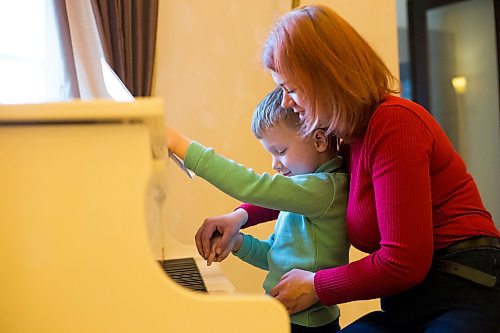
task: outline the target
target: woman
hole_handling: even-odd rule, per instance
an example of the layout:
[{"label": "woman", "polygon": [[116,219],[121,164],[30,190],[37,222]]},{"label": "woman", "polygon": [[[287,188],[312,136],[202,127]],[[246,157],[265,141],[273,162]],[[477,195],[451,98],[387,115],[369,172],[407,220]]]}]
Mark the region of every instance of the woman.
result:
[{"label": "woman", "polygon": [[[282,107],[293,108],[303,120],[303,132],[307,134],[317,128],[325,128],[348,144],[350,187],[346,217],[348,238],[354,247],[368,253],[367,257],[344,266],[321,270],[315,273],[296,269],[284,274],[280,282],[271,290],[271,294],[284,304],[290,313],[300,311],[318,301],[325,305],[380,297],[382,310],[367,315],[345,328],[342,332],[407,332],[411,331],[496,332],[500,329],[500,262],[499,233],[482,202],[476,185],[460,157],[454,150],[445,134],[429,112],[417,104],[392,95],[398,91],[393,86],[394,78],[374,51],[350,25],[329,8],[321,6],[305,6],[287,13],[275,25],[266,42],[263,53],[263,65],[269,69],[275,83],[284,90]],[[208,253],[211,235],[216,231],[224,235],[219,244],[219,260],[224,259],[228,252],[224,243],[243,225],[247,226],[274,219],[276,212],[244,204],[233,213],[220,218],[207,219],[195,237],[201,255]]]}]

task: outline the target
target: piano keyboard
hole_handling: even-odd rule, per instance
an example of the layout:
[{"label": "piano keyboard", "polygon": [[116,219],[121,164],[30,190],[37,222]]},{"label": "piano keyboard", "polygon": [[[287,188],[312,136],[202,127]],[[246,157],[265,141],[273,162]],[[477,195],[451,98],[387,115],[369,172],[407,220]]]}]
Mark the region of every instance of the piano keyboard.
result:
[{"label": "piano keyboard", "polygon": [[207,292],[207,289],[200,272],[195,262],[194,258],[178,258],[180,259],[161,260],[159,262],[166,274],[176,282],[182,286],[191,290],[196,291],[203,292]]},{"label": "piano keyboard", "polygon": [[206,266],[206,262],[202,257],[196,258],[187,256],[180,258],[170,258],[158,261],[164,271],[172,280],[185,287],[192,290],[202,292],[207,292],[210,294],[231,294],[235,293],[235,288],[221,269],[219,263],[214,263],[210,266]]}]

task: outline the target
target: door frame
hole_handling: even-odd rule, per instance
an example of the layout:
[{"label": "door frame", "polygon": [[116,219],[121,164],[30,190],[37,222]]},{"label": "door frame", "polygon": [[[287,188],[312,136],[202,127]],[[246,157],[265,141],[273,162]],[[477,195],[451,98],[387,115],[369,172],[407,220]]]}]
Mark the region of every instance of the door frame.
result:
[{"label": "door frame", "polygon": [[[407,0],[408,16],[409,42],[409,51],[412,87],[412,99],[425,107],[429,110],[430,104],[429,96],[428,59],[427,26],[427,10],[451,4],[471,0]],[[495,0],[493,1],[494,9],[496,37],[497,61],[497,68],[500,72],[500,52],[499,48],[500,42],[500,4]],[[498,75],[499,85],[500,87],[500,75]]]}]

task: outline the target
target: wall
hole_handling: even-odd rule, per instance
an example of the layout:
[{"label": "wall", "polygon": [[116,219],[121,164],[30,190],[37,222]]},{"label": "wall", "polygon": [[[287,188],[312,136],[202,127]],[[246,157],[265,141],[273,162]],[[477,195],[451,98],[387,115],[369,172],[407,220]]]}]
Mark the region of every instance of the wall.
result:
[{"label": "wall", "polygon": [[[260,63],[261,45],[277,15],[289,9],[292,1],[274,0],[236,1],[226,0],[205,1],[191,0],[161,0],[160,6],[155,85],[155,94],[164,98],[168,121],[192,138],[206,145],[216,147],[218,152],[254,169],[258,172],[271,171],[271,160],[252,135],[249,125],[253,110],[258,101],[275,85]],[[168,232],[172,232],[181,243],[192,244],[196,230],[206,217],[224,214],[234,209],[238,202],[228,197],[198,178],[190,180],[175,167],[170,166],[170,192],[167,203]],[[398,75],[396,8],[394,0],[332,0],[320,1],[338,11],[363,35],[380,54],[394,74]],[[229,258],[221,266],[240,292],[262,293],[261,283],[265,273],[233,258]],[[343,324],[378,306],[378,301],[351,302],[342,306],[342,320]],[[248,229],[257,237],[263,238],[273,231],[273,223]],[[351,261],[363,255],[353,251]],[[311,1],[302,1],[301,4],[319,3]]]}]

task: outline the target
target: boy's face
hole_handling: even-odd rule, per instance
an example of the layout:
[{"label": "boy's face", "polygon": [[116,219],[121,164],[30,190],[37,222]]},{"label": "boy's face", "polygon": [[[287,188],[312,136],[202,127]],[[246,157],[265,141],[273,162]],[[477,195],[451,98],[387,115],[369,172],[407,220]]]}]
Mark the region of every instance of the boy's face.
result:
[{"label": "boy's face", "polygon": [[273,169],[277,171],[282,175],[289,176],[312,173],[324,162],[314,140],[301,138],[297,129],[281,122],[264,133],[259,141],[272,156],[273,160],[272,165]]}]

